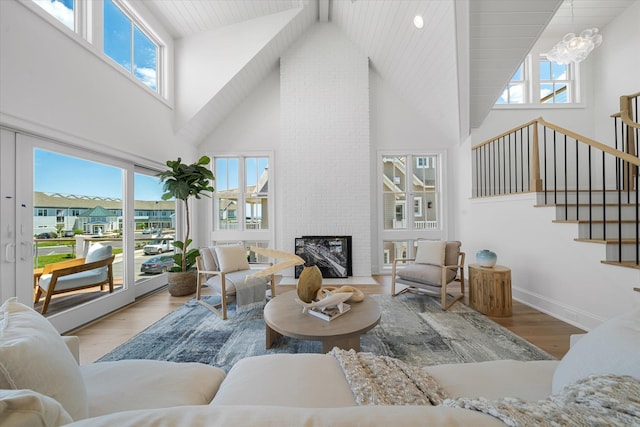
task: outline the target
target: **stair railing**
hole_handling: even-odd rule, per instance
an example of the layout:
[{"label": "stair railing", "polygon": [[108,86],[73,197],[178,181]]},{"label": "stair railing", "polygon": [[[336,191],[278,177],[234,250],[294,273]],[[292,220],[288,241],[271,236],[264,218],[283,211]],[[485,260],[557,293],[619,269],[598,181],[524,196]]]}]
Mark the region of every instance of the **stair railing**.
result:
[{"label": "stair railing", "polygon": [[[638,94],[621,97],[621,112],[614,115],[616,130],[615,147],[604,144],[539,118],[512,129],[472,147],[473,197],[482,197],[534,192],[542,194],[544,204],[563,205],[565,219],[588,220],[589,239],[604,241],[617,241],[617,263],[640,265],[640,244],[638,187],[638,171],[640,164],[637,143],[640,126],[638,122]],[[623,222],[635,223],[635,237],[624,237]],[[603,233],[601,238],[593,239],[593,225],[595,221],[603,221]],[[607,233],[607,222],[614,222],[617,226],[617,231]],[[606,195],[618,192],[617,202],[609,199]],[[623,254],[623,246],[636,249],[626,250],[633,253]],[[586,213],[580,205],[587,205]]]}]

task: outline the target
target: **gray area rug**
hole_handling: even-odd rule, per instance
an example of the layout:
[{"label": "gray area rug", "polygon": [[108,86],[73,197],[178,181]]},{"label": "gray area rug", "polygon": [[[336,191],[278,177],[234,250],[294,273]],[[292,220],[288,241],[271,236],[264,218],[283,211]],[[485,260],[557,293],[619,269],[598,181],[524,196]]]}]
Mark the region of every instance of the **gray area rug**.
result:
[{"label": "gray area rug", "polygon": [[[447,311],[442,311],[436,299],[412,294],[405,294],[395,297],[388,295],[371,295],[381,307],[382,315],[379,325],[361,337],[361,351],[398,358],[408,363],[421,366],[506,359],[521,360],[554,360],[552,356],[531,344],[472,309],[458,302]],[[322,353],[321,343],[285,337],[279,338],[269,350],[265,350],[265,327],[262,308],[239,314],[235,312],[235,303],[229,306],[229,320],[223,321],[195,301],[191,300],[128,341],[103,357],[98,361],[109,361],[127,359],[151,359],[184,362],[195,361],[217,366],[227,371],[240,359],[250,356],[279,353]],[[204,297],[210,303],[219,302],[219,297]]]}]

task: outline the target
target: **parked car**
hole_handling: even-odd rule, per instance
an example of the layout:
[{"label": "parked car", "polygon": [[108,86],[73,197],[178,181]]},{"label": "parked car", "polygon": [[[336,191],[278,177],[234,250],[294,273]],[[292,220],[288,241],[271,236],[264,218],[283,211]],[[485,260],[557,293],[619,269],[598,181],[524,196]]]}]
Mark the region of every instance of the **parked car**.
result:
[{"label": "parked car", "polygon": [[146,261],[141,265],[141,272],[148,274],[159,274],[165,272],[172,267],[174,262],[173,257],[167,255],[165,256],[157,256],[153,257]]},{"label": "parked car", "polygon": [[145,255],[161,254],[162,253],[172,251],[174,250],[173,241],[173,236],[165,236],[164,238],[156,240],[151,241],[146,245],[144,246],[143,250]]},{"label": "parked car", "polygon": [[142,234],[146,234],[159,235],[163,232],[162,228],[156,228],[150,229],[152,228],[147,228],[142,231]]},{"label": "parked car", "polygon": [[37,239],[48,239],[52,238],[52,235],[50,233],[44,232],[46,233],[41,233],[36,236]]}]

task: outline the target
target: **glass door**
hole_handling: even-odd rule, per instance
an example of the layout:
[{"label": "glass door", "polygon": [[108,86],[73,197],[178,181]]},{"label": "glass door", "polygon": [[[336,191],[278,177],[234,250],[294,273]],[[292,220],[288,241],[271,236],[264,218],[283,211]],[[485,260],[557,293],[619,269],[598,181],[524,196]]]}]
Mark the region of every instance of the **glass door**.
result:
[{"label": "glass door", "polygon": [[[131,181],[134,166],[111,158],[44,139],[18,134],[17,144],[25,158],[18,164],[33,165],[16,171],[17,180],[30,183],[30,188],[22,191],[31,193],[30,211],[26,215],[30,220],[33,254],[30,268],[32,279],[23,285],[32,287],[44,277],[45,268],[57,268],[69,262],[77,262],[97,247],[110,245],[114,260],[112,264],[113,282],[113,292],[106,286],[88,287],[54,294],[44,315],[59,331],[67,331],[134,301],[135,293],[127,277],[133,277],[133,240],[128,226],[133,220],[132,209],[127,209],[125,183]],[[37,302],[33,301],[34,310],[42,311],[44,300],[42,296]]]},{"label": "glass door", "polygon": [[155,175],[159,172],[136,166],[134,177],[134,280],[137,296],[147,293],[167,284],[166,272],[173,266],[174,247],[173,242],[176,236],[176,200],[165,201],[161,199],[163,186]]}]

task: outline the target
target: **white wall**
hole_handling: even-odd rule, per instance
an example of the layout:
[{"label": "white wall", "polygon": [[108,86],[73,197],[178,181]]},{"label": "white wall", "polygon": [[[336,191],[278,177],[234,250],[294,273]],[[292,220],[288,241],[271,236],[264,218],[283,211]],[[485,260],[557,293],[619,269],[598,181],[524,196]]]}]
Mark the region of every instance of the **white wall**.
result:
[{"label": "white wall", "polygon": [[596,140],[613,144],[612,120],[609,115],[619,111],[619,97],[623,95],[630,95],[640,91],[640,31],[639,27],[640,19],[640,0],[636,0],[629,8],[610,23],[603,31],[603,44],[593,54],[596,60],[594,75],[598,84],[594,85]]},{"label": "white wall", "polygon": [[0,24],[2,31],[0,42],[0,123],[63,141],[100,149],[126,158],[128,153],[162,162],[181,153],[191,154],[190,148],[177,147],[173,144],[172,109],[102,60],[91,51],[92,47],[85,42],[78,42],[56,28],[25,6],[13,1],[1,1],[0,6]]},{"label": "white wall", "polygon": [[306,235],[353,235],[353,276],[367,276],[371,275],[371,209],[369,196],[371,192],[370,170],[369,99],[368,58],[356,48],[333,23],[318,23],[312,27],[282,56],[280,65],[281,115],[281,138],[275,174],[278,182],[277,217],[276,222],[279,247],[293,251],[294,238]]},{"label": "white wall", "polygon": [[[276,69],[260,84],[258,88],[235,109],[226,118],[198,147],[199,153],[209,155],[233,153],[274,152],[274,169],[287,168],[281,138],[280,119],[281,111],[280,70]],[[416,151],[425,150],[446,152],[454,141],[455,135],[448,136],[437,133],[425,121],[415,108],[411,105],[372,68],[369,69],[370,149],[370,158],[367,175],[370,183],[377,182],[378,150]],[[370,229],[371,253],[370,265],[373,266],[372,273],[378,273],[377,264],[379,260],[378,189],[373,183],[369,191],[368,209],[371,215]],[[205,238],[197,244],[207,244],[212,230],[211,199],[204,199],[199,204],[199,216],[201,220],[198,224],[199,231],[197,238]],[[449,156],[448,174],[445,178],[450,185],[457,180],[456,166]],[[322,199],[327,196],[316,188],[305,188],[303,197]],[[281,180],[275,179],[275,195],[277,202],[282,198],[282,190]],[[448,219],[445,234],[455,237],[455,222]],[[283,249],[294,242],[278,241],[275,247]],[[454,210],[455,197],[449,197],[448,211]],[[281,217],[280,204],[275,217]]]},{"label": "white wall", "polygon": [[[280,74],[279,69],[274,69],[252,94],[240,103],[227,117],[198,147],[200,155],[207,155],[211,157],[225,154],[275,153],[273,168],[277,169],[279,165],[278,153],[280,137]],[[198,202],[198,211],[197,234],[194,238],[194,242],[198,246],[210,245],[213,228],[213,218],[212,199],[204,198]],[[273,179],[271,185],[275,183],[275,193],[277,198],[278,191],[277,182]],[[216,184],[214,180],[214,189]]]},{"label": "white wall", "polygon": [[[582,65],[584,73],[585,107],[571,109],[541,109],[492,110],[480,128],[473,130],[471,137],[458,146],[453,155],[460,166],[458,173],[456,223],[468,254],[468,263],[475,262],[475,251],[486,248],[493,249],[498,253],[498,263],[511,267],[514,298],[580,327],[588,329],[611,317],[640,304],[640,295],[631,289],[640,283],[639,270],[604,265],[599,262],[605,258],[605,247],[600,245],[575,242],[577,235],[577,225],[553,223],[553,208],[534,208],[535,200],[532,196],[498,197],[471,200],[471,146],[539,116],[549,121],[605,143],[610,143],[613,132],[613,125],[609,115],[618,111],[618,96],[638,91],[638,50],[640,31],[638,25],[640,2],[637,2],[602,31],[605,41]],[[542,52],[554,43],[542,39],[536,46]]]},{"label": "white wall", "polygon": [[372,244],[374,273],[384,273],[378,268],[382,261],[382,243],[380,238],[382,215],[381,201],[379,200],[380,190],[376,184],[378,180],[377,176],[381,153],[392,151],[400,154],[415,153],[437,153],[442,155],[446,161],[443,178],[443,196],[445,203],[442,213],[444,226],[442,230],[428,231],[428,238],[437,239],[457,239],[456,226],[449,213],[456,210],[456,200],[449,188],[455,188],[458,179],[457,172],[458,166],[448,154],[451,147],[457,145],[458,136],[454,134],[448,135],[441,133],[441,126],[434,125],[424,117],[386,81],[371,67],[369,76],[370,82],[371,145],[372,149],[371,172],[372,191],[371,195],[372,207]]},{"label": "white wall", "polygon": [[197,147],[202,154],[218,154],[260,151],[270,151],[279,147],[280,133],[280,72],[277,67],[261,83],[252,94],[236,107],[220,125]]},{"label": "white wall", "polygon": [[291,9],[285,11],[196,34],[176,41],[176,129],[180,128],[191,119],[238,73],[299,13],[301,9]]}]

